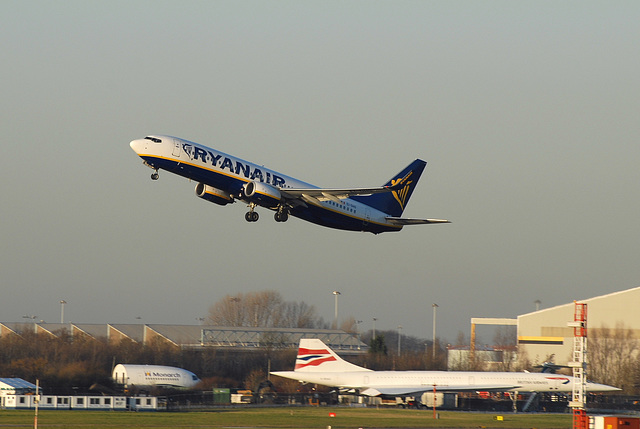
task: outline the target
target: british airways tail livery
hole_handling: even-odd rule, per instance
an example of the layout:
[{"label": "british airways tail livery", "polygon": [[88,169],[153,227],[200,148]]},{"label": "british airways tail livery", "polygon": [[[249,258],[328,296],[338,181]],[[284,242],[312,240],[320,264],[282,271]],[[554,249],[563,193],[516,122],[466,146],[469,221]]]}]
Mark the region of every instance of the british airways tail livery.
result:
[{"label": "british airways tail livery", "polygon": [[223,206],[239,200],[247,204],[249,209],[244,218],[249,222],[258,221],[257,205],[275,211],[274,219],[278,222],[286,222],[290,215],[317,224],[336,229],[371,232],[375,234],[391,231],[399,231],[406,225],[445,223],[450,222],[442,219],[414,219],[401,217],[404,210],[426,165],[425,161],[417,159],[381,187],[323,189],[263,167],[189,141],[171,136],[155,135],[131,141],[130,146],[143,160],[144,164],[153,169],[152,179],[157,181],[160,168],[198,182],[194,191],[198,197]]},{"label": "british airways tail livery", "polygon": [[[270,374],[309,383],[315,383],[345,389],[358,389],[362,395],[372,396],[385,395],[396,396],[413,395],[434,390],[441,391],[492,391],[515,392],[572,392],[574,380],[571,376],[545,373],[509,372],[413,371],[375,371],[352,364],[344,360],[319,339],[301,339],[295,365],[294,371],[277,371]],[[620,391],[617,387],[587,382],[586,389],[590,392],[599,392]]]}]

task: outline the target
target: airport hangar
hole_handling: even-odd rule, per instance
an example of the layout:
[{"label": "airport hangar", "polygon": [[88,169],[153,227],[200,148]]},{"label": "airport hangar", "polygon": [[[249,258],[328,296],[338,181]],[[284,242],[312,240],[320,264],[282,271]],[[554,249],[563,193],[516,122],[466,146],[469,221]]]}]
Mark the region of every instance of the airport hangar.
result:
[{"label": "airport hangar", "polygon": [[[574,328],[567,325],[574,320],[575,302],[539,310],[519,316],[515,319],[499,318],[471,318],[471,338],[474,338],[476,325],[509,325],[517,327],[517,350],[519,359],[527,358],[532,364],[540,364],[549,361],[560,365],[564,365],[571,360],[574,342]],[[608,330],[609,335],[614,334],[625,334],[624,338],[640,339],[640,314],[637,309],[640,302],[640,287],[576,301],[587,304],[587,337],[591,338],[604,335]]]},{"label": "airport hangar", "polygon": [[[543,363],[549,356],[554,355],[554,364],[565,364],[572,359],[572,355],[574,336],[574,328],[568,327],[568,323],[574,320],[575,305],[573,302],[517,316],[518,351],[520,356],[525,356],[533,363]],[[640,313],[638,309],[640,302],[640,287],[576,301],[587,304],[587,338],[603,336],[607,329],[611,335],[615,331],[621,330],[631,338],[640,339]]]}]

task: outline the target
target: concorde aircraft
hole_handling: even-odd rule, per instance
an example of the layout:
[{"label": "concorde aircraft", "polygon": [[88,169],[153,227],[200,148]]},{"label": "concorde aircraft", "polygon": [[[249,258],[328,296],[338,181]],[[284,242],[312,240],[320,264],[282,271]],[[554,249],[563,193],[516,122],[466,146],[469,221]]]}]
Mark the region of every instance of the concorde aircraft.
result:
[{"label": "concorde aircraft", "polygon": [[[362,395],[373,396],[384,395],[397,396],[414,395],[425,392],[442,391],[491,391],[514,392],[571,392],[573,388],[573,377],[558,374],[518,372],[474,372],[452,371],[375,371],[352,364],[342,359],[319,339],[301,339],[295,365],[294,371],[276,371],[271,374],[308,383],[314,383],[344,389],[357,389]],[[621,390],[611,386],[587,382],[586,389],[590,392],[604,392]]]},{"label": "concorde aircraft", "polygon": [[131,141],[130,146],[143,160],[144,164],[154,169],[151,179],[158,180],[158,170],[165,170],[193,180],[197,183],[195,190],[197,196],[206,200],[223,206],[238,200],[247,204],[249,209],[244,218],[249,222],[257,222],[259,215],[254,209],[259,206],[275,211],[274,219],[278,222],[286,222],[290,215],[320,225],[341,230],[364,231],[376,234],[391,231],[399,231],[406,225],[450,223],[443,219],[423,219],[405,218],[401,216],[426,165],[425,161],[417,159],[382,186],[366,188],[346,188],[326,189],[317,187],[256,164],[248,162],[208,147],[175,137],[160,135],[152,135],[141,139]]}]

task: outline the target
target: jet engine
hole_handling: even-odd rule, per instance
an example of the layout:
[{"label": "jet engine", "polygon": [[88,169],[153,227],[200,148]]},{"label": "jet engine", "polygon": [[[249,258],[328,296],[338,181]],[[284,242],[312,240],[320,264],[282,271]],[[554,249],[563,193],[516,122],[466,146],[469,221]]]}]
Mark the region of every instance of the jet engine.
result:
[{"label": "jet engine", "polygon": [[243,188],[243,194],[248,200],[263,206],[272,208],[279,205],[282,197],[280,191],[276,188],[262,182],[252,181],[245,184]]},{"label": "jet engine", "polygon": [[195,192],[198,197],[222,206],[234,202],[233,197],[228,193],[224,191],[210,186],[202,183],[198,183],[195,188]]}]

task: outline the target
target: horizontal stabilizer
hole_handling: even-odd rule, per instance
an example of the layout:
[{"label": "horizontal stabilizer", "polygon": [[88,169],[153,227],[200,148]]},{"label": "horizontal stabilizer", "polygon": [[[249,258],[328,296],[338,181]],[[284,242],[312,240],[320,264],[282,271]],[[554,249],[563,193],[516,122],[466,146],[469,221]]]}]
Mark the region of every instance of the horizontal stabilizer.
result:
[{"label": "horizontal stabilizer", "polygon": [[384,218],[391,224],[396,225],[412,225],[425,224],[448,223],[452,223],[448,220],[440,219],[419,219],[411,218],[389,217]]}]

